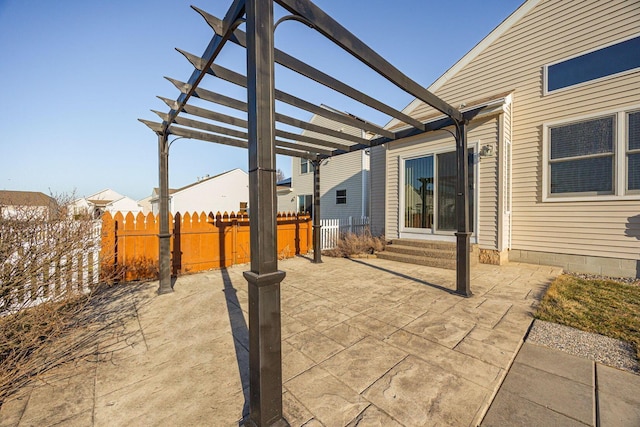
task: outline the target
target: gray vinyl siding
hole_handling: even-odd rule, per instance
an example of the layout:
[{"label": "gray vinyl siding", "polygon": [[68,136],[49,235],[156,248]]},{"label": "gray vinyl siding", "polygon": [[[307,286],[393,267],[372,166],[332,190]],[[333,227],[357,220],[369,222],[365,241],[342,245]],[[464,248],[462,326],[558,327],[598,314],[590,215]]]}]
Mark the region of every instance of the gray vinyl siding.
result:
[{"label": "gray vinyl siding", "polygon": [[[477,192],[476,217],[478,243],[481,248],[492,249],[497,249],[498,230],[497,219],[498,214],[497,199],[498,173],[497,168],[498,162],[499,116],[476,120],[470,124],[468,130],[468,141],[475,149],[490,143],[496,147],[496,157],[479,157],[476,152],[477,171],[479,179],[476,179]],[[387,212],[385,223],[386,234],[387,238],[396,238],[400,236],[401,229],[402,207],[399,179],[402,160],[407,157],[420,156],[456,150],[453,138],[448,133],[438,132],[417,137],[389,143],[386,158],[387,182],[386,190]]]},{"label": "gray vinyl siding", "polygon": [[501,155],[499,141],[499,125],[500,121],[498,117],[494,117],[489,120],[476,124],[473,122],[468,134],[468,141],[473,142],[480,141],[480,147],[488,143],[493,143],[495,147],[495,155],[492,157],[483,157],[475,156],[479,161],[479,182],[477,191],[478,197],[478,211],[477,209],[479,238],[478,243],[480,248],[493,250],[498,249],[498,160]]},{"label": "gray vinyl siding", "polygon": [[[320,168],[320,213],[321,219],[348,219],[350,216],[360,218],[363,214],[367,215],[369,204],[368,198],[369,170],[369,163],[368,154],[363,151],[357,151],[329,158],[322,162]],[[313,195],[313,172],[311,167],[308,173],[301,174],[300,159],[293,158],[292,163],[292,193],[296,198],[296,204],[298,195]],[[362,130],[342,124],[317,115],[309,121],[314,124],[356,136],[361,136]],[[338,142],[340,139],[304,130],[303,134],[329,141]],[[346,190],[347,196],[347,204],[336,204],[336,194],[337,190]]]},{"label": "gray vinyl siding", "polygon": [[370,208],[370,217],[371,231],[374,236],[385,235],[385,205],[386,179],[386,146],[376,146],[371,149],[371,188],[370,195],[371,199]]},{"label": "gray vinyl siding", "polygon": [[[362,192],[363,180],[369,179],[362,169],[362,156],[366,155],[363,151],[358,151],[334,157],[326,161],[321,167],[321,218],[336,219],[347,219],[350,217],[362,217],[363,190]],[[346,190],[347,200],[346,204],[336,204],[336,192],[339,190]]]},{"label": "gray vinyl siding", "polygon": [[[589,201],[543,201],[542,179],[543,175],[543,127],[545,123],[568,120],[602,112],[619,111],[640,106],[640,72],[636,71],[543,95],[543,66],[640,33],[640,2],[629,0],[586,0],[582,1],[549,0],[540,2],[434,92],[453,106],[507,91],[513,91],[513,106],[511,127],[512,157],[512,187],[511,248],[522,250],[640,260],[640,241],[637,231],[630,231],[640,211],[640,201],[629,197],[606,200],[596,197]],[[410,114],[418,117],[432,112],[429,108],[419,107]]]}]

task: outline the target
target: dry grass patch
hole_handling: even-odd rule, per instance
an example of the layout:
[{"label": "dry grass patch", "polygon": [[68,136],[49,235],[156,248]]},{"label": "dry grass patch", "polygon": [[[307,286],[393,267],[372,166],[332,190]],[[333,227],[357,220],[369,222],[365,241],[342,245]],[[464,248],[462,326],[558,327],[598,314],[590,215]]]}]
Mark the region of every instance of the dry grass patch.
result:
[{"label": "dry grass patch", "polygon": [[129,345],[136,332],[127,330],[124,325],[133,317],[137,315],[137,307],[146,302],[148,296],[139,291],[144,283],[128,283],[112,286],[103,286],[91,294],[85,295],[71,295],[61,301],[44,303],[35,307],[24,309],[16,313],[0,317],[0,407],[7,398],[42,375],[61,365],[82,360],[96,361],[109,358],[114,352]]},{"label": "dry grass patch", "polygon": [[558,277],[549,287],[538,308],[535,317],[541,320],[557,323],[632,343],[636,350],[636,356],[640,361],[640,303],[640,286],[621,282],[609,279],[585,278],[565,274]]}]

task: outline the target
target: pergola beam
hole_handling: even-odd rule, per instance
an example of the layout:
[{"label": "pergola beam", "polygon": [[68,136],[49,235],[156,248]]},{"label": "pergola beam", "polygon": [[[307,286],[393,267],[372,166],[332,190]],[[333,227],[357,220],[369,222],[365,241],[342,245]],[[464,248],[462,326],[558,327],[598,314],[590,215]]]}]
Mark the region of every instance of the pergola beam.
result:
[{"label": "pergola beam", "polygon": [[[333,137],[342,140],[368,145],[369,141],[367,139],[321,126],[276,112],[275,115],[277,122]],[[247,104],[242,101],[217,93],[203,89],[197,89],[193,94],[193,96],[201,99],[246,113],[248,110]],[[188,89],[189,85],[172,78],[164,77],[170,81],[180,90],[184,92]]]},{"label": "pergola beam", "polygon": [[[359,120],[347,115],[339,114],[282,91],[275,89],[275,99],[293,106],[321,116],[337,122],[365,130],[391,139],[395,138],[393,133],[369,122]],[[207,73],[233,84],[246,88],[246,77],[238,73],[215,64],[207,69]],[[204,70],[203,59],[184,50],[176,48],[194,67]]]},{"label": "pergola beam", "polygon": [[462,114],[455,108],[436,96],[401,72],[377,53],[310,1],[300,0],[273,0],[294,15],[304,18],[310,25],[327,38],[355,57],[404,91],[414,96],[441,112],[458,121],[464,120]]},{"label": "pergola beam", "polygon": [[[274,58],[275,62],[297,73],[317,82],[361,103],[413,126],[419,129],[423,129],[422,123],[407,115],[347,85],[335,78],[297,59],[278,49],[274,49]],[[204,17],[207,22],[216,33],[224,30],[221,20],[197,8],[194,8]],[[228,40],[246,49],[246,35],[243,31],[236,29]]]},{"label": "pergola beam", "polygon": [[[240,138],[246,142],[248,139],[248,133],[244,131],[229,128],[178,116],[174,121],[177,125],[200,130],[207,132],[219,134],[236,138]],[[329,157],[335,155],[335,151],[331,151],[302,143],[294,143],[280,140],[276,138],[276,147],[289,148],[295,150],[302,150],[307,153],[313,153],[317,156],[320,155],[325,157]],[[151,110],[162,118],[166,117],[165,113]],[[294,154],[294,152],[286,151],[289,155]]]}]

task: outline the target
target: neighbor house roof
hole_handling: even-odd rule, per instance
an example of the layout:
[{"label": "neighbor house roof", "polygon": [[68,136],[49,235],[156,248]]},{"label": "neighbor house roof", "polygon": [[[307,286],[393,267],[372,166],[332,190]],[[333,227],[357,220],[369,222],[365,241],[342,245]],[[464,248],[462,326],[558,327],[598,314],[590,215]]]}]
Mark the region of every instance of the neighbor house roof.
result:
[{"label": "neighbor house roof", "polygon": [[53,198],[41,192],[22,191],[0,190],[0,205],[10,206],[49,206],[55,202]]},{"label": "neighbor house roof", "polygon": [[176,190],[173,192],[179,192],[211,180],[218,178],[222,176],[238,170],[245,173],[246,174],[247,173],[238,168],[236,168],[213,176],[207,177],[206,177],[195,182],[187,185]]}]

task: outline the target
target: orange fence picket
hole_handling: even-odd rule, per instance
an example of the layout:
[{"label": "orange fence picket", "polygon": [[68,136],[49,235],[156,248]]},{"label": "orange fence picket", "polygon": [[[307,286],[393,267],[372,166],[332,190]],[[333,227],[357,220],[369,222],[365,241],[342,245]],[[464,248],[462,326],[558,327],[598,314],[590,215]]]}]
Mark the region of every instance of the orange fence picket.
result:
[{"label": "orange fence picket", "polygon": [[[214,268],[222,268],[237,264],[248,263],[250,259],[249,217],[244,213],[191,213],[170,215],[172,274],[177,275],[182,273],[202,271]],[[153,278],[157,278],[159,218],[150,213],[146,216],[141,213],[135,216],[130,212],[125,214],[118,212],[113,216],[108,213],[103,214],[101,255],[103,280],[131,280]],[[280,259],[308,253],[312,245],[312,233],[311,218],[307,215],[299,215],[298,214],[278,214],[277,223],[277,248]]]}]

